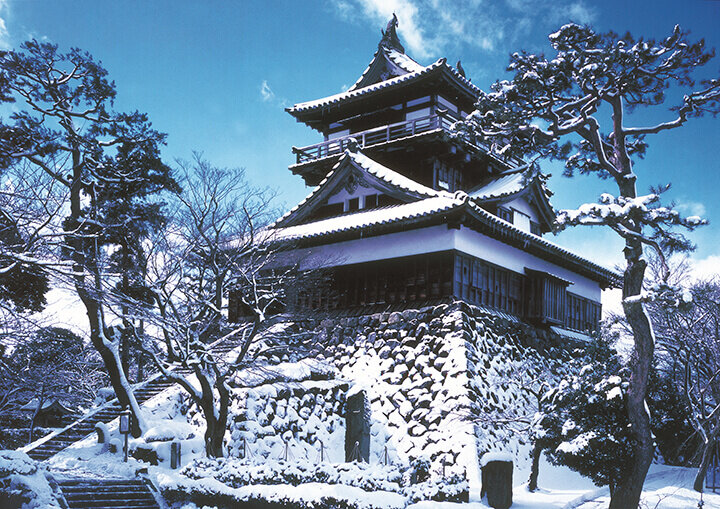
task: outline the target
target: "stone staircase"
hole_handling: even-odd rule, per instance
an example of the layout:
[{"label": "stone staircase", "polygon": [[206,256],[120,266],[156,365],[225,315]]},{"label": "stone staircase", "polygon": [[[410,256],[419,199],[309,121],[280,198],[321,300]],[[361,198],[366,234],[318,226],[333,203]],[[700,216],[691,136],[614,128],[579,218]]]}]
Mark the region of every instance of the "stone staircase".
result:
[{"label": "stone staircase", "polygon": [[[108,423],[117,418],[122,409],[119,403],[114,400],[93,413],[76,421],[66,428],[46,441],[40,442],[37,446],[24,450],[31,458],[41,461],[47,459],[68,446],[94,432],[95,426],[98,422]],[[150,381],[134,391],[137,400],[140,405],[176,383],[161,376]],[[179,370],[175,370],[182,374],[190,373]]]},{"label": "stone staircase", "polygon": [[[102,407],[97,411],[73,422],[59,433],[46,440],[40,439],[23,450],[32,458],[39,461],[45,460],[74,443],[93,433],[98,422],[108,423],[117,418],[122,409],[118,402],[115,400]],[[134,391],[135,397],[140,405],[156,395],[174,385],[176,383],[159,375]],[[225,340],[212,345],[210,349],[213,354],[225,355],[238,346],[237,341]],[[185,368],[177,367],[173,371],[181,375],[186,376],[190,374],[191,370]]]},{"label": "stone staircase", "polygon": [[146,482],[140,479],[65,478],[56,480],[69,509],[82,508],[105,509],[162,509],[155,496]]}]

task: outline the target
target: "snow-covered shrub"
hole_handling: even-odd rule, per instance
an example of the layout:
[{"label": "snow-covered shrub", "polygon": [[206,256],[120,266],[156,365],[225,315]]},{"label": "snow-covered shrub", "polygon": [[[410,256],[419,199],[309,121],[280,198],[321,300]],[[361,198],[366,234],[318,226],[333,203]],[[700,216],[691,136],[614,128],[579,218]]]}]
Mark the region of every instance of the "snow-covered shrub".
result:
[{"label": "snow-covered shrub", "polygon": [[659,366],[650,371],[647,403],[650,410],[652,428],[658,451],[664,464],[672,465],[691,466],[696,453],[701,449],[702,438],[693,427],[690,420],[692,413],[686,402],[684,395],[673,378],[673,374],[667,372]]},{"label": "snow-covered shrub", "polygon": [[626,391],[628,383],[620,375],[624,373],[616,356],[609,355],[602,358],[584,359],[585,364],[574,374],[564,377],[559,384],[546,394],[543,412],[537,416],[538,440],[546,449],[550,460],[555,463],[565,465],[583,475],[589,477],[598,485],[609,486],[612,491],[627,472],[632,459],[633,442],[626,410]]},{"label": "snow-covered shrub", "polygon": [[[462,476],[440,477],[431,477],[427,467],[421,480],[416,483],[406,481],[416,473],[416,469],[405,470],[395,465],[383,465],[363,463],[341,463],[337,464],[312,462],[299,460],[293,461],[271,461],[260,465],[230,458],[216,460],[198,459],[184,468],[180,473],[193,480],[198,480],[211,478],[231,488],[256,485],[291,485],[295,486],[312,483],[352,486],[370,492],[384,491],[398,493],[413,501],[424,500],[447,501],[468,501],[468,484]],[[429,466],[429,462],[425,461],[418,469]]]},{"label": "snow-covered shrub", "polygon": [[49,509],[60,509],[51,487],[42,469],[40,469],[37,463],[24,453],[19,451],[0,451],[0,507],[7,508],[22,507],[26,509],[38,508]]}]

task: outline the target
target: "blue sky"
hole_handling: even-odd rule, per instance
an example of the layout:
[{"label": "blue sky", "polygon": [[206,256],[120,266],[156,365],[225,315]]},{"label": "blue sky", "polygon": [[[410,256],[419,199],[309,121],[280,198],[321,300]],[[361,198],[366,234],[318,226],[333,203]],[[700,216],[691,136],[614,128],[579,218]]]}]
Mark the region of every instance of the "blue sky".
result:
[{"label": "blue sky", "polygon": [[[387,20],[395,11],[400,19],[399,33],[408,53],[424,65],[444,56],[453,63],[460,59],[471,80],[483,88],[504,75],[509,53],[517,50],[548,51],[547,34],[569,21],[591,24],[600,31],[611,30],[658,38],[668,35],[676,23],[692,31],[692,37],[704,37],[709,47],[720,47],[720,0],[650,1],[520,0],[334,0],[326,2],[293,1],[206,1],[0,0],[0,46],[10,48],[31,37],[52,41],[64,48],[75,46],[87,50],[105,65],[118,87],[117,109],[147,111],[156,128],[169,134],[165,159],[188,158],[195,149],[216,165],[245,167],[251,180],[278,188],[287,207],[295,204],[308,192],[301,180],[286,169],[293,161],[291,146],[304,146],[320,141],[319,134],[296,122],[282,109],[290,104],[338,93],[356,80],[371,58]],[[720,200],[717,195],[720,182],[720,119],[695,120],[678,131],[655,136],[646,159],[636,166],[642,185],[673,182],[671,197],[685,213],[705,215],[712,223],[691,237],[699,246],[694,256],[706,269],[720,262]],[[620,261],[621,244],[612,232],[586,228],[562,233],[554,240],[608,266]],[[544,169],[553,173],[554,204],[558,208],[572,208],[582,202],[593,201],[610,185],[590,177],[561,178],[561,169],[548,165]],[[645,121],[668,119],[665,109],[640,118]],[[720,58],[707,65],[707,73],[720,74]]]}]

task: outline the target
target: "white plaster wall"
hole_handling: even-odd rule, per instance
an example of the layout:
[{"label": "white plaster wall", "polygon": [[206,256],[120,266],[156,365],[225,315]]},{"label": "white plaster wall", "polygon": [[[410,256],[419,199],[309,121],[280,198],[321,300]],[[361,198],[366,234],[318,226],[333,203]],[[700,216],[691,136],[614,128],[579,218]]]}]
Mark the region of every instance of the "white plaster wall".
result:
[{"label": "white plaster wall", "polygon": [[[511,208],[521,212],[529,217],[533,222],[538,222],[538,216],[534,207],[528,203],[527,199],[520,197],[513,200],[502,205],[507,208]],[[528,224],[528,232],[529,230],[529,222]]]},{"label": "white plaster wall", "polygon": [[448,229],[445,224],[421,229],[336,243],[298,251],[301,267],[307,269],[324,266],[345,265],[455,249],[519,273],[524,273],[525,267],[550,273],[573,282],[568,289],[572,293],[600,302],[601,288],[596,282],[556,265],[467,228],[463,226],[460,230]]},{"label": "white plaster wall", "polygon": [[496,240],[476,232],[463,226],[454,237],[454,247],[458,250],[523,274],[525,267],[553,274],[574,283],[567,288],[569,292],[600,302],[601,288],[596,282],[556,265]]},{"label": "white plaster wall", "polygon": [[432,227],[349,241],[300,250],[301,268],[312,268],[320,266],[345,265],[448,250],[453,249],[453,236],[456,230],[449,230],[444,224]]}]

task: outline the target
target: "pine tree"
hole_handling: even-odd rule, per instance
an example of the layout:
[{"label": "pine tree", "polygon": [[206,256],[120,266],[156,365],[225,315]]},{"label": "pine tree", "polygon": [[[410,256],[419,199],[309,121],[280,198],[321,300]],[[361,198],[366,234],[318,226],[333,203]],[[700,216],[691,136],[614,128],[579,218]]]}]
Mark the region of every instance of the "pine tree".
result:
[{"label": "pine tree", "polygon": [[[44,270],[55,268],[72,280],[75,289],[87,312],[91,340],[103,359],[120,404],[130,407],[134,415],[132,433],[139,437],[143,424],[138,405],[120,362],[120,337],[106,322],[107,309],[114,280],[107,267],[108,245],[126,238],[128,247],[139,239],[139,232],[131,229],[150,227],[152,221],[141,220],[135,225],[135,214],[159,210],[147,199],[155,192],[171,185],[168,171],[159,162],[159,147],[164,143],[165,135],[153,129],[146,115],[138,112],[122,113],[113,110],[116,89],[106,70],[87,53],[75,48],[63,54],[56,45],[32,40],[23,44],[19,51],[10,51],[0,55],[0,97],[18,102],[18,110],[11,114],[7,122],[0,123],[0,160],[4,165],[16,167],[21,178],[36,174],[44,176],[48,187],[42,231],[36,232],[35,241],[44,241],[47,256],[58,255],[54,247],[61,238],[63,246],[61,259],[52,263],[38,257],[28,261]],[[133,194],[120,196],[128,190]]]},{"label": "pine tree", "polygon": [[[561,211],[557,219],[557,229],[580,225],[604,225],[615,231],[624,240],[623,308],[634,339],[626,397],[628,417],[634,434],[631,467],[614,492],[610,509],[638,506],[644,480],[654,455],[650,418],[646,411],[646,396],[655,343],[655,337],[645,308],[647,297],[642,294],[646,268],[645,248],[654,249],[659,255],[691,249],[692,245],[672,228],[694,229],[705,222],[697,216],[683,217],[670,206],[662,206],[658,188],[643,196],[638,190],[638,175],[635,170],[648,147],[647,137],[682,126],[693,117],[720,112],[720,79],[704,80],[696,87],[692,72],[710,61],[715,52],[706,50],[703,41],[691,42],[678,26],[666,40],[636,39],[629,34],[620,37],[614,33],[598,34],[589,28],[570,23],[548,37],[555,53],[552,57],[521,52],[512,54],[508,68],[514,78],[495,83],[489,93],[480,93],[475,112],[458,125],[457,135],[471,142],[489,145],[497,156],[556,158],[565,161],[566,175],[594,174],[615,185],[616,191],[601,194],[599,203],[582,205],[577,210]],[[665,102],[670,84],[688,89],[680,102],[672,108],[670,120],[655,125],[631,127],[631,113],[637,108],[658,106]]]}]

